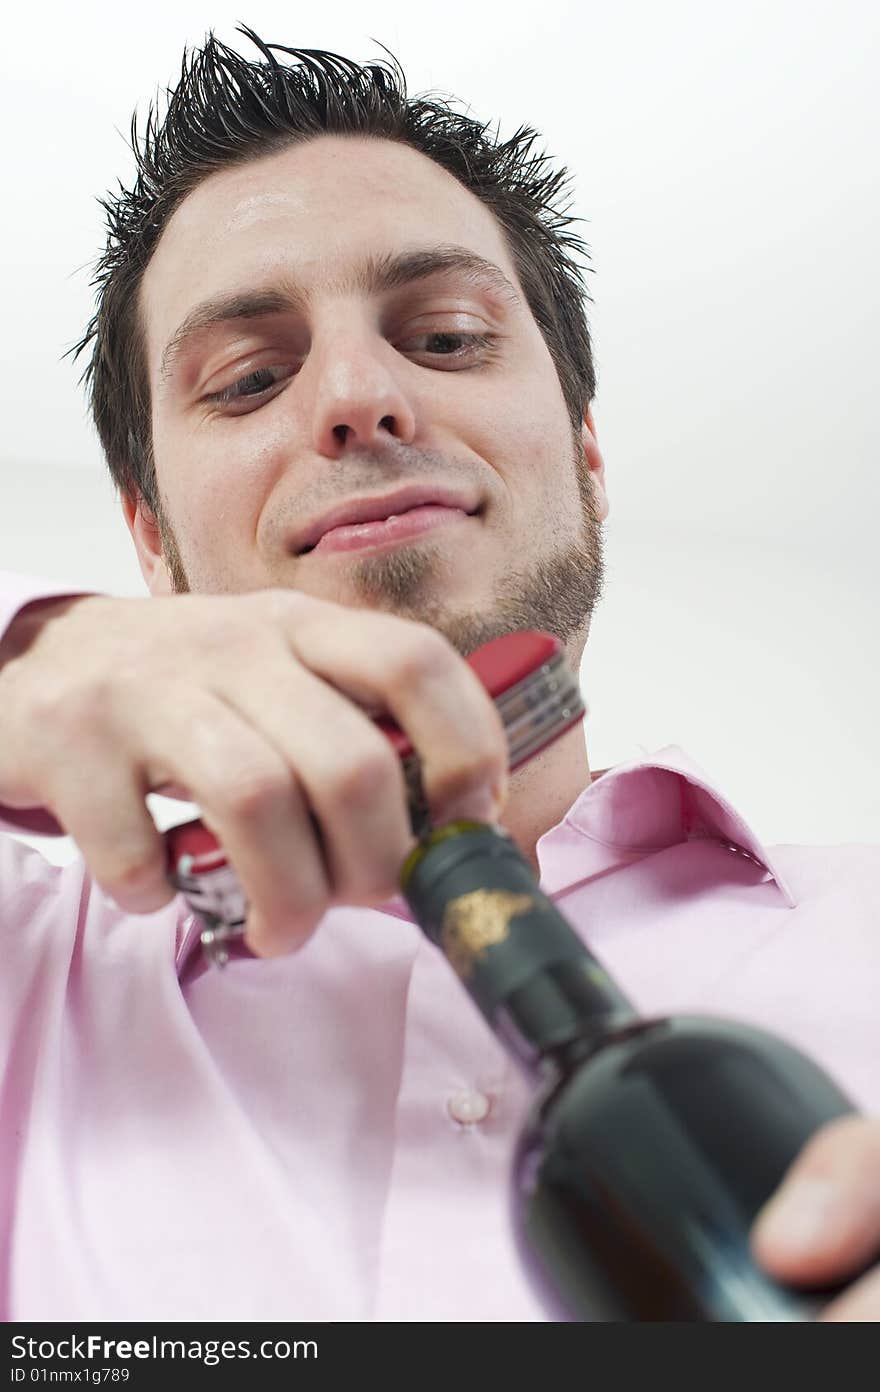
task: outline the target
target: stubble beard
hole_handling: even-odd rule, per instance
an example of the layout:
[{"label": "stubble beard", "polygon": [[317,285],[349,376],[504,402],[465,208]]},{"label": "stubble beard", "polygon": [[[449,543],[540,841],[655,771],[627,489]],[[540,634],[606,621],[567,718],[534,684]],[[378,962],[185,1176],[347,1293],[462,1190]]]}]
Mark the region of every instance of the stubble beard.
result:
[{"label": "stubble beard", "polygon": [[[598,514],[595,486],[584,459],[580,435],[575,438],[574,464],[583,515],[579,540],[563,544],[527,571],[513,564],[496,582],[493,602],[477,613],[457,613],[435,598],[444,565],[450,564],[441,547],[427,544],[372,554],[354,562],[349,580],[361,607],[375,608],[429,624],[444,635],[464,657],[491,640],[517,630],[538,629],[555,635],[567,649],[570,663],[576,668],[586,642],[593,613],[604,592],[605,573],[603,525]],[[156,516],[164,556],[174,594],[192,593],[174,531],[162,508]]]}]

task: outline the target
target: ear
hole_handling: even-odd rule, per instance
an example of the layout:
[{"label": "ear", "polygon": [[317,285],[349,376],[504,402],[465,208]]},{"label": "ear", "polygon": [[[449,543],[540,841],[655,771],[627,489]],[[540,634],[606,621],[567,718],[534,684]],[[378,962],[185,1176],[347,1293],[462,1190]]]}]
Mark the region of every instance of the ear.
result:
[{"label": "ear", "polygon": [[159,528],[155,517],[141,495],[134,496],[124,495],[121,500],[124,517],[134,543],[141,571],[150,593],[155,596],[173,594],[174,590],[164,558]]},{"label": "ear", "polygon": [[592,406],[585,412],[582,430],[582,440],[585,459],[593,479],[600,518],[603,522],[609,514],[610,507],[605,484],[605,470],[604,461],[598,446],[596,429],[593,417]]}]

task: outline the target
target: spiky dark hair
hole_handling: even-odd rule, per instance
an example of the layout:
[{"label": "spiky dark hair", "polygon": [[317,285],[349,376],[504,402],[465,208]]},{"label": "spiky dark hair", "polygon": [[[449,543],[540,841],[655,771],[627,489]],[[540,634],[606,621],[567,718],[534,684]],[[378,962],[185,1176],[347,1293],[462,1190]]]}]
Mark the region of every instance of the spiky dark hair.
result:
[{"label": "spiky dark hair", "polygon": [[[487,136],[488,126],[427,97],[407,98],[405,76],[390,50],[391,64],[360,65],[335,53],[266,43],[244,25],[238,31],[254,43],[266,61],[249,61],[208,33],[203,49],[183,57],[180,81],[174,90],[167,88],[168,108],[160,125],[157,107],[149,106],[142,141],[138,134],[136,110],[131,121],[131,142],[138,166],[134,186],[99,200],[107,215],[107,242],[95,266],[96,311],[82,339],[68,351],[76,359],[92,344],[92,352],[81,378],[114,484],[121,495],[144,500],[156,516],[160,510],[150,426],[150,396],[143,327],[138,311],[138,291],[153,250],[176,207],[209,175],[325,133],[368,135],[407,143],[451,173],[495,214],[529,305],[554,362],[573,429],[577,433],[597,386],[584,300],[590,298],[574,253],[590,258],[586,242],[566,228],[575,221],[557,201],[569,177],[566,169],[545,169],[548,156],[530,154],[538,133],[523,125],[503,144]],[[295,63],[280,63],[274,54],[287,54]]]}]

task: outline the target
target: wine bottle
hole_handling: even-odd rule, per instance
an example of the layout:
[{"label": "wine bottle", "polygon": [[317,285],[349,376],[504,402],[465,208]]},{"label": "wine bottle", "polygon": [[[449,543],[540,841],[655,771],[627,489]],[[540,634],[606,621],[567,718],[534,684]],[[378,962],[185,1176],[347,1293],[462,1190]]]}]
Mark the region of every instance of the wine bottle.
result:
[{"label": "wine bottle", "polygon": [[401,889],[420,927],[444,954],[491,1028],[539,1088],[514,1153],[510,1194],[517,1246],[534,1289],[551,1318],[564,1321],[775,1321],[812,1320],[837,1291],[796,1289],[776,1282],[752,1257],[748,1240],[754,1219],[817,1128],[856,1109],[832,1079],[803,1053],[769,1032],[727,1019],[696,1015],[643,1019],[541,889],[526,859],[505,831],[479,822],[458,821],[425,834],[401,869]]}]

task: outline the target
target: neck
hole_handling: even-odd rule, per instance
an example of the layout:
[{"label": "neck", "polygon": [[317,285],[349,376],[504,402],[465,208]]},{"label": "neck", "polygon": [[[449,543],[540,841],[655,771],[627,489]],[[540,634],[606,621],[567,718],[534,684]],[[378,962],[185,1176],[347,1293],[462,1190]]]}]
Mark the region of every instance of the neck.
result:
[{"label": "neck", "polygon": [[540,874],[535,847],[540,837],[561,821],[579,795],[590,785],[591,777],[583,727],[578,724],[510,776],[508,800],[499,823],[529,861],[535,875]]}]

